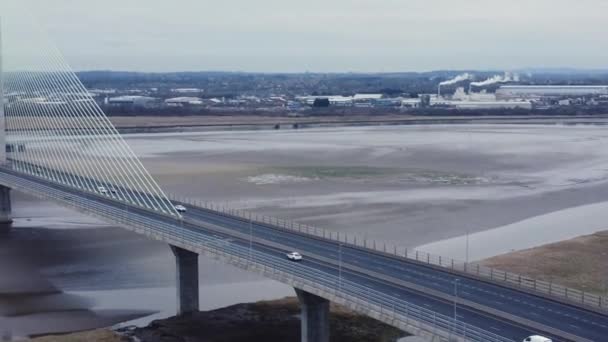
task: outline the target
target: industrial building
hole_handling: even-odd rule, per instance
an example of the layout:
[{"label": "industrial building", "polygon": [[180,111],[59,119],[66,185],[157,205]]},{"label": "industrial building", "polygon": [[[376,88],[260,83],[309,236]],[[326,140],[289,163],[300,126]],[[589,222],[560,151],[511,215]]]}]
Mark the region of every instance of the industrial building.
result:
[{"label": "industrial building", "polygon": [[515,109],[517,108],[522,109],[532,109],[533,105],[530,101],[450,101],[449,106],[459,109]]},{"label": "industrial building", "polygon": [[515,99],[531,99],[569,97],[596,96],[608,96],[608,85],[588,86],[566,85],[545,85],[507,85],[503,86],[500,86],[496,93],[496,98],[504,100]]},{"label": "industrial building", "polygon": [[175,88],[170,90],[172,91],[170,92],[177,93],[201,93],[205,90],[198,88]]},{"label": "industrial building", "polygon": [[337,95],[320,96],[316,96],[312,95],[313,96],[299,96],[295,98],[302,103],[307,105],[312,106],[317,99],[327,99],[332,106],[348,107],[353,105],[353,97]]},{"label": "industrial building", "polygon": [[167,106],[172,107],[178,107],[193,106],[202,105],[204,101],[200,98],[196,97],[174,97],[176,98],[171,98],[167,99],[164,101]]},{"label": "industrial building", "polygon": [[150,107],[156,105],[157,99],[152,97],[133,95],[126,95],[124,96],[113,97],[107,99],[107,104],[111,106],[118,107]]}]

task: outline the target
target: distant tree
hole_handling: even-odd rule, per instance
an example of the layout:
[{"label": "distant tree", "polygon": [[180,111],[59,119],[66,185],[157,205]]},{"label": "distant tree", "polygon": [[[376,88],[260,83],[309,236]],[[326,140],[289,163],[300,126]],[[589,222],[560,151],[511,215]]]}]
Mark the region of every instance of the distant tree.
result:
[{"label": "distant tree", "polygon": [[313,107],[318,108],[330,107],[329,106],[330,104],[329,99],[325,98],[318,98],[314,100]]},{"label": "distant tree", "polygon": [[384,88],[380,90],[380,93],[391,96],[399,95],[400,94],[404,92],[400,89],[392,88]]}]

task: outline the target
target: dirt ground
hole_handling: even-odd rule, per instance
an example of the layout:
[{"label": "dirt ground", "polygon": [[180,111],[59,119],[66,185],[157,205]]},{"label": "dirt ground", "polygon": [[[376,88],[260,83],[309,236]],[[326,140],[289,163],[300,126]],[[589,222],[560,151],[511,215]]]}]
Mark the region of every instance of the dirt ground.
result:
[{"label": "dirt ground", "polygon": [[590,235],[587,235],[568,240],[497,256],[487,259],[481,263],[487,266],[528,276],[597,294],[608,295],[608,230]]},{"label": "dirt ground", "polygon": [[[119,129],[132,128],[162,128],[208,126],[264,126],[277,124],[290,126],[295,123],[302,124],[376,124],[381,123],[388,124],[437,121],[464,122],[472,120],[488,120],[497,119],[501,121],[510,120],[524,120],[528,122],[535,120],[552,122],[556,120],[562,121],[567,118],[557,117],[529,115],[521,116],[499,116],[485,115],[481,117],[477,116],[418,116],[405,113],[367,114],[352,113],[341,115],[295,116],[251,114],[231,113],[228,112],[222,115],[164,116],[109,116],[110,121]],[[594,115],[594,121],[604,116]],[[581,120],[580,116],[577,120]]]},{"label": "dirt ground", "polygon": [[[270,341],[299,341],[300,333],[299,305],[296,297],[288,297],[283,299],[236,305],[183,317],[173,317],[152,322],[148,327],[136,329],[130,333],[142,341],[155,342],[184,342],[188,341],[211,342]],[[353,313],[341,307],[332,305],[330,309],[330,332],[331,340],[335,342],[393,342],[406,334],[397,329],[367,317]]]},{"label": "dirt ground", "polygon": [[204,116],[141,116],[109,117],[110,121],[118,128],[149,127],[197,126],[234,125],[273,125],[278,124],[313,123],[353,122],[398,121],[411,118],[409,115],[386,115],[370,116],[368,115],[305,117],[267,116],[259,115],[206,115]]},{"label": "dirt ground", "polygon": [[88,331],[76,333],[65,335],[47,336],[35,338],[26,341],[37,342],[89,342],[93,341],[98,342],[125,342],[129,340],[129,339],[120,336],[114,332],[109,330],[103,329],[97,329],[99,330]]}]

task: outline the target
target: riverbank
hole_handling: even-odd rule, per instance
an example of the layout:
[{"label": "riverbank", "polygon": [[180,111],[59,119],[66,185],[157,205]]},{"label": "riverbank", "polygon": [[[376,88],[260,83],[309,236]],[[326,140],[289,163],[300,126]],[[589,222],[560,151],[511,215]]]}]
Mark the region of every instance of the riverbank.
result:
[{"label": "riverbank", "polygon": [[144,133],[183,132],[234,129],[287,129],[317,127],[370,126],[383,125],[451,124],[484,123],[506,123],[515,124],[522,123],[535,124],[572,123],[607,124],[608,114],[602,115],[565,116],[555,115],[532,115],[510,116],[483,115],[475,116],[425,116],[405,114],[394,114],[368,115],[354,114],[352,115],[294,116],[246,115],[211,115],[189,116],[109,116],[110,121],[122,133]]},{"label": "riverbank", "polygon": [[497,256],[484,260],[483,265],[527,276],[604,296],[608,295],[608,252],[605,248],[608,244],[608,231],[603,231],[594,234],[582,236],[559,242]]},{"label": "riverbank", "polygon": [[[101,329],[64,335],[48,336],[30,339],[31,342],[119,342],[134,341],[157,342],[184,342],[188,341],[209,342],[272,341],[297,341],[300,337],[300,306],[295,296],[277,300],[238,304],[214,310],[204,311],[185,317],[173,317],[153,321],[148,326],[140,328],[132,327],[122,328],[115,332],[107,329]],[[407,334],[395,328],[332,304],[330,310],[330,334],[332,342],[393,342]]]},{"label": "riverbank", "polygon": [[33,342],[127,342],[131,340],[130,338],[121,335],[115,332],[108,329],[96,329],[96,330],[80,332],[66,335],[46,336],[31,339],[26,341]]},{"label": "riverbank", "polygon": [[[239,304],[215,310],[197,313],[193,315],[179,318],[173,317],[155,321],[143,328],[127,329],[127,336],[135,337],[142,341],[151,342],[173,342],[190,341],[213,342],[262,341],[298,341],[300,336],[300,308],[297,299],[292,297],[282,299],[252,303]],[[330,335],[333,342],[384,342],[393,341],[406,335],[397,329],[367,317],[354,313],[339,306],[332,304],[330,310]]]}]

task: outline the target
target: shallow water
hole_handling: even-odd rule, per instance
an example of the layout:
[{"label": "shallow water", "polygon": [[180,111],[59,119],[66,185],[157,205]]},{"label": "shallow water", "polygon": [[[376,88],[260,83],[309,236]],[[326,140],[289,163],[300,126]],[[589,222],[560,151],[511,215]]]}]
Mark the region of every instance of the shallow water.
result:
[{"label": "shallow water", "polygon": [[[174,315],[176,307],[174,287],[164,287],[160,288],[147,288],[94,291],[74,291],[69,293],[93,299],[95,301],[94,310],[114,310],[122,308],[126,302],[143,310],[159,311],[152,315],[121,323],[117,326],[144,326],[155,319],[165,318]],[[200,286],[200,293],[199,304],[201,310],[211,310],[239,303],[268,300],[295,295],[294,289],[278,282],[263,280]]]},{"label": "shallow water", "polygon": [[477,261],[498,255],[569,239],[583,235],[591,234],[608,229],[608,202],[601,202],[565,209],[534,217],[493,229],[457,237],[419,246],[417,249],[433,254],[461,260]]}]

